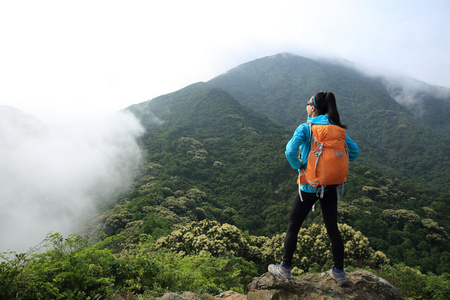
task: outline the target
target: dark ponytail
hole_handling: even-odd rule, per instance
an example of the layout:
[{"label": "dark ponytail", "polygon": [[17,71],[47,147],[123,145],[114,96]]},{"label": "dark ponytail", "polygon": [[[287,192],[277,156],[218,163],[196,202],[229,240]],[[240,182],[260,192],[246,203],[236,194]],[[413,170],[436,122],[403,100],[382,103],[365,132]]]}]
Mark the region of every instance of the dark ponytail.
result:
[{"label": "dark ponytail", "polygon": [[339,114],[337,108],[335,96],[332,92],[318,92],[314,97],[313,101],[314,105],[318,110],[321,115],[327,114],[329,121],[333,124],[341,127],[345,129],[347,128],[347,125],[341,124]]}]

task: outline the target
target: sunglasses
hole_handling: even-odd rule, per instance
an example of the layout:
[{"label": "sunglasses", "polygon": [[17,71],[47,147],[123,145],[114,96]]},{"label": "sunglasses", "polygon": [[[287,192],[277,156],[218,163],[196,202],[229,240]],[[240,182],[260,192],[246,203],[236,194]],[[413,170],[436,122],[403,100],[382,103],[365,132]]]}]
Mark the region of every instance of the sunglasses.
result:
[{"label": "sunglasses", "polygon": [[309,105],[314,106],[314,104],[309,102],[305,105],[307,106],[311,106]]}]

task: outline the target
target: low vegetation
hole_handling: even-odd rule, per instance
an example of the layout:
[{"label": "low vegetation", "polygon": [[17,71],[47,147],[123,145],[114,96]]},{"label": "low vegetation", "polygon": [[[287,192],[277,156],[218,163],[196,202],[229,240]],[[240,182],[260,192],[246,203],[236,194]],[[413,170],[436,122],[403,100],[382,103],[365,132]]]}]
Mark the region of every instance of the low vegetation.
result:
[{"label": "low vegetation", "polygon": [[[94,245],[85,237],[78,235],[72,235],[66,238],[57,233],[49,234],[46,240],[31,253],[2,253],[0,267],[0,299],[138,299],[147,296],[160,296],[166,292],[177,292],[190,291],[200,294],[216,295],[228,290],[244,293],[250,280],[265,271],[267,264],[281,258],[284,234],[270,238],[251,236],[232,225],[219,223],[215,221],[204,220],[200,222],[194,222],[155,241],[149,235],[137,242],[117,252],[105,247],[113,245],[111,236]],[[346,264],[351,268],[365,268],[390,281],[406,296],[416,299],[447,299],[450,295],[450,278],[447,273],[437,276],[432,274],[424,275],[420,272],[403,264],[391,265],[384,254],[371,248],[367,238],[347,225],[340,225],[347,253]],[[299,247],[303,256],[295,256],[294,275],[300,276],[306,272],[318,272],[327,270],[332,264],[329,241],[323,226],[315,225],[300,231]]]}]

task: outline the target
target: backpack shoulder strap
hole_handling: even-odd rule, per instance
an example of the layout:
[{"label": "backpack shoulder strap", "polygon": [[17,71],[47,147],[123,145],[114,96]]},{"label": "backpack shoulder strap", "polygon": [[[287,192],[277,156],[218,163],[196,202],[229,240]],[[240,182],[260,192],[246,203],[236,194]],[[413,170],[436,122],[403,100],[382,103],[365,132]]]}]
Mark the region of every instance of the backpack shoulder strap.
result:
[{"label": "backpack shoulder strap", "polygon": [[[316,178],[317,174],[317,165],[319,161],[319,157],[322,155],[323,145],[323,144],[318,142],[312,130],[312,125],[310,122],[310,126],[311,144],[311,150],[310,155],[313,153],[315,155],[316,159],[314,165],[314,175]],[[314,149],[313,147],[313,142],[315,145]]]},{"label": "backpack shoulder strap", "polygon": [[309,126],[310,137],[310,141],[312,141],[313,134],[312,129],[312,123],[308,122],[307,123]]}]

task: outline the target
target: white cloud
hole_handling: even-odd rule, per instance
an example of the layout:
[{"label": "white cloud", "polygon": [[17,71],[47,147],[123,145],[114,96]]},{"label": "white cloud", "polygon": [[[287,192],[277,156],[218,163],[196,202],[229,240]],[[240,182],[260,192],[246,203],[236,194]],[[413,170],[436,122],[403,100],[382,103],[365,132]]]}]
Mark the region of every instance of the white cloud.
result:
[{"label": "white cloud", "polygon": [[136,142],[136,138],[143,133],[143,129],[138,121],[130,114],[120,113],[95,119],[64,123],[45,124],[13,108],[0,107],[0,185],[0,251],[23,249],[37,244],[51,231],[56,232],[71,233],[96,213],[96,205],[114,195],[120,188],[124,188],[131,179],[132,174],[140,162],[142,154]]}]

